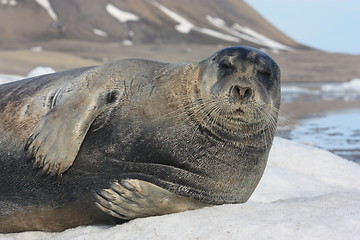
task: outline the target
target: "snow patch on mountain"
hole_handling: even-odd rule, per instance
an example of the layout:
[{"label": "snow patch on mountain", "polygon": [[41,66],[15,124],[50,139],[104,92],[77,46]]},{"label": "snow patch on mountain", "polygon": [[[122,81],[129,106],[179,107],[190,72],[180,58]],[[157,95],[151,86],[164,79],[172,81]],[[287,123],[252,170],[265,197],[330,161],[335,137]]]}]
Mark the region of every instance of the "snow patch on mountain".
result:
[{"label": "snow patch on mountain", "polygon": [[17,5],[17,1],[15,0],[1,0],[1,4],[4,5],[16,6]]},{"label": "snow patch on mountain", "polygon": [[129,46],[133,45],[133,41],[129,40],[125,40],[121,43],[125,46]]},{"label": "snow patch on mountain", "polygon": [[239,38],[219,32],[212,29],[205,28],[201,28],[196,26],[192,23],[180,15],[172,11],[166,7],[155,1],[150,2],[160,10],[171,18],[179,24],[175,26],[176,30],[181,33],[185,34],[189,34],[192,30],[204,34],[217,38],[228,41],[235,42],[239,42],[240,40]]},{"label": "snow patch on mountain", "polygon": [[106,5],[106,10],[112,17],[116,18],[119,22],[124,23],[131,21],[139,21],[140,19],[141,18],[131,12],[127,12],[120,9],[109,3],[109,4]]},{"label": "snow patch on mountain", "polygon": [[152,1],[152,4],[175,21],[179,23],[179,24],[175,26],[175,29],[179,32],[184,34],[188,34],[194,27],[194,25],[189,21],[183,17],[167,8],[159,3],[155,1]]},{"label": "snow patch on mountain", "polygon": [[93,28],[93,33],[98,36],[105,37],[109,36],[108,35],[105,31],[95,28]]},{"label": "snow patch on mountain", "polygon": [[211,15],[206,15],[206,19],[213,25],[231,34],[232,35],[245,40],[264,46],[274,50],[284,50],[288,51],[292,50],[292,48],[266,37],[263,35],[247,27],[239,25],[237,23],[230,27],[227,25],[226,21],[220,18],[209,16]]},{"label": "snow patch on mountain", "polygon": [[58,22],[58,20],[59,20],[57,15],[53,9],[49,1],[47,0],[35,0],[40,6],[44,8],[52,19],[56,22]]}]

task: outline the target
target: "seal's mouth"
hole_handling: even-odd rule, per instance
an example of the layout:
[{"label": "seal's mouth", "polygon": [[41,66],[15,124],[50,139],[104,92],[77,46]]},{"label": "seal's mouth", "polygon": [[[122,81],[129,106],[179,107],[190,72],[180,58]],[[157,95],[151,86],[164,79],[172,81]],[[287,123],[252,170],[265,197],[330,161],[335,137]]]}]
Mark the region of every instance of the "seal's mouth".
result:
[{"label": "seal's mouth", "polygon": [[[269,136],[272,134],[263,132],[275,131],[277,123],[277,110],[268,103],[252,101],[242,102],[243,103],[229,101],[229,98],[224,97],[222,98],[214,96],[210,98],[198,98],[194,100],[191,108],[189,108],[190,116],[195,120],[197,124],[206,129],[210,133],[226,141],[239,142],[246,138],[253,137],[257,135],[262,134]],[[265,141],[268,142],[269,138]]]}]

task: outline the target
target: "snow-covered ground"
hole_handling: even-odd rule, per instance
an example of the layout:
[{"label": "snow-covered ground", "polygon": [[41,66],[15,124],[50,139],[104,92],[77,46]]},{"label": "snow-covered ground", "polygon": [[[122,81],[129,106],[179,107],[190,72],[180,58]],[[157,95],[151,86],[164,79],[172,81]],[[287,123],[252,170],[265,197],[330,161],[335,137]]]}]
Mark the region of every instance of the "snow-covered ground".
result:
[{"label": "snow-covered ground", "polygon": [[[59,233],[31,232],[8,234],[0,234],[0,240],[37,239],[59,240],[72,239],[76,240],[85,239],[124,239],[129,240],[134,239],[214,239],[218,240],[239,239],[275,239],[279,240],[298,239],[338,239],[355,240],[360,239],[360,165],[346,160],[327,151],[280,138],[276,138],[271,151],[268,164],[263,177],[253,195],[247,203],[212,207],[175,214],[134,220],[118,226],[84,226],[72,229]],[[4,80],[0,74],[0,81]]]}]

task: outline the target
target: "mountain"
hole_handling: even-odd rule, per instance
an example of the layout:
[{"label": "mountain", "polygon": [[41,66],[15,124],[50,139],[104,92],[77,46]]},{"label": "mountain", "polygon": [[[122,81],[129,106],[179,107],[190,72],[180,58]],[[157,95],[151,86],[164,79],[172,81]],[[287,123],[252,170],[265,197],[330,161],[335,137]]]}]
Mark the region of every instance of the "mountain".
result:
[{"label": "mountain", "polygon": [[22,43],[62,39],[81,40],[93,42],[121,42],[125,45],[140,44],[194,43],[209,44],[243,44],[279,50],[288,50],[292,48],[299,48],[304,47],[288,37],[266,20],[244,1],[237,0],[113,0],[6,0],[1,0],[0,9],[0,46],[17,43]]}]

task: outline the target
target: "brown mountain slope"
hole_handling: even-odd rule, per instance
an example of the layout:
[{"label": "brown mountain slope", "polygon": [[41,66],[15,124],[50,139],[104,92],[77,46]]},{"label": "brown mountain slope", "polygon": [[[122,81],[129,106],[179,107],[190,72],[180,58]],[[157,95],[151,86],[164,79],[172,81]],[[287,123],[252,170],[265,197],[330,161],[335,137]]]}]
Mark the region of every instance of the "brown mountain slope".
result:
[{"label": "brown mountain slope", "polygon": [[[278,48],[283,45],[295,48],[302,46],[282,33],[267,21],[245,2],[237,0],[144,0],[49,0],[53,14],[40,3],[48,1],[30,0],[18,0],[16,5],[0,4],[0,44],[4,46],[14,43],[34,42],[52,39],[71,39],[102,42],[124,42],[124,44],[153,43],[177,43],[181,42],[190,43],[212,44],[217,43],[246,44],[259,47]],[[274,42],[269,45],[269,40]]]}]

